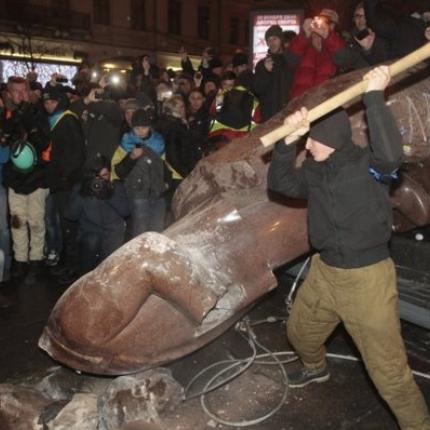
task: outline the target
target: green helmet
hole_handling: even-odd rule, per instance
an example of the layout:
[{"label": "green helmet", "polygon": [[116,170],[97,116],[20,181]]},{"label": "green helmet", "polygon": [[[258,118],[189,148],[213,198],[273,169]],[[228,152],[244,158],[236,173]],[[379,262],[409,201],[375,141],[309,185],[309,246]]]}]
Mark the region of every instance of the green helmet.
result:
[{"label": "green helmet", "polygon": [[37,154],[34,148],[28,141],[20,140],[14,146],[11,152],[11,160],[16,169],[22,172],[28,172],[33,169],[37,162]]}]

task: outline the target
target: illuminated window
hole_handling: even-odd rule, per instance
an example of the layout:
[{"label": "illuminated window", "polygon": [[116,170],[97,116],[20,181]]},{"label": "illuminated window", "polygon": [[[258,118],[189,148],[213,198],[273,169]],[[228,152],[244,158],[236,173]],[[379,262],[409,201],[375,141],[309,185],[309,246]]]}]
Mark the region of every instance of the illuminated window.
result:
[{"label": "illuminated window", "polygon": [[95,24],[104,25],[110,25],[111,20],[110,15],[110,0],[93,0],[93,19]]},{"label": "illuminated window", "polygon": [[210,29],[210,8],[207,6],[199,6],[198,11],[198,37],[201,39],[207,40],[209,39]]},{"label": "illuminated window", "polygon": [[146,26],[146,19],[145,0],[131,0],[130,14],[131,22],[131,27],[136,30],[145,30]]},{"label": "illuminated window", "polygon": [[[38,81],[43,85],[50,81],[53,73],[59,73],[65,76],[69,79],[69,86],[73,77],[77,71],[77,66],[75,65],[55,64],[51,63],[35,62],[35,70],[38,74]],[[25,77],[29,71],[27,62],[23,60],[0,60],[0,67],[1,73],[0,78],[2,82],[7,82],[7,79],[11,76],[20,76]]]},{"label": "illuminated window", "polygon": [[168,32],[172,34],[179,35],[181,34],[181,25],[182,9],[182,5],[181,1],[177,0],[169,0],[168,7]]}]

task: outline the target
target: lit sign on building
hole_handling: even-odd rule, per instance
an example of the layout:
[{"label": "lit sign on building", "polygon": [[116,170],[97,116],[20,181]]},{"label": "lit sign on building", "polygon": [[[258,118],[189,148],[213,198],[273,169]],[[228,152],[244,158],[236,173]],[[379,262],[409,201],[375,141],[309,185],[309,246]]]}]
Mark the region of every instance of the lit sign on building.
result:
[{"label": "lit sign on building", "polygon": [[250,31],[251,38],[252,56],[254,69],[258,61],[267,55],[267,45],[265,39],[265,33],[270,26],[277,24],[285,31],[290,29],[298,34],[300,30],[303,17],[303,10],[281,10],[279,11],[255,11],[250,13],[251,33]]},{"label": "lit sign on building", "polygon": [[[52,74],[59,73],[68,78],[69,83],[77,71],[77,66],[75,65],[57,64],[40,62],[35,62],[35,70],[38,74],[38,81],[44,86],[51,78]],[[8,77],[13,76],[20,76],[25,77],[29,71],[28,62],[21,60],[0,59],[0,82],[7,82]]]}]

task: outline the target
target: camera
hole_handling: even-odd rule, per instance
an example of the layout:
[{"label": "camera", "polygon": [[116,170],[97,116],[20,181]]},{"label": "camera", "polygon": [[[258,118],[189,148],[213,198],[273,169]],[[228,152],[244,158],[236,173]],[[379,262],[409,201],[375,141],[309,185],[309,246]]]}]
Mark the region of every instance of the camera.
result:
[{"label": "camera", "polygon": [[315,28],[322,28],[325,24],[326,26],[330,24],[330,22],[326,17],[322,16],[317,16],[313,18],[312,23],[312,27]]},{"label": "camera", "polygon": [[355,37],[356,37],[356,39],[361,41],[362,40],[368,36],[370,35],[370,33],[368,29],[366,28],[357,33]]},{"label": "camera", "polygon": [[84,182],[82,190],[82,194],[86,196],[90,196],[98,198],[103,200],[108,199],[111,197],[113,190],[111,182],[105,179],[98,175],[96,175],[90,178],[89,178]]},{"label": "camera", "polygon": [[96,90],[94,93],[94,98],[97,99],[102,99],[103,97],[103,92],[99,90]]},{"label": "camera", "polygon": [[107,181],[99,176],[96,176],[90,180],[89,187],[91,191],[92,192],[96,195],[105,185],[105,184]]},{"label": "camera", "polygon": [[66,83],[68,82],[68,78],[62,77],[58,77],[54,80],[58,83]]}]

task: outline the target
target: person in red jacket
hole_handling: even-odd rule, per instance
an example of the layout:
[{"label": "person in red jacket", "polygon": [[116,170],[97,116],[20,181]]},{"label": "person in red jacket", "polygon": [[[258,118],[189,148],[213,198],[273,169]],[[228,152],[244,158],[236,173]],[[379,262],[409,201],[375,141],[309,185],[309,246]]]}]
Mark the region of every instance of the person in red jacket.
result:
[{"label": "person in red jacket", "polygon": [[339,66],[352,68],[365,66],[367,64],[353,64],[358,61],[358,57],[352,58],[353,53],[348,48],[345,42],[337,32],[336,27],[339,21],[338,14],[334,11],[330,9],[323,9],[319,15],[313,18],[309,18],[305,19],[302,27],[302,31],[291,41],[288,50],[289,63],[295,66],[294,76],[290,94],[290,98],[298,96],[310,89],[335,76]]}]

